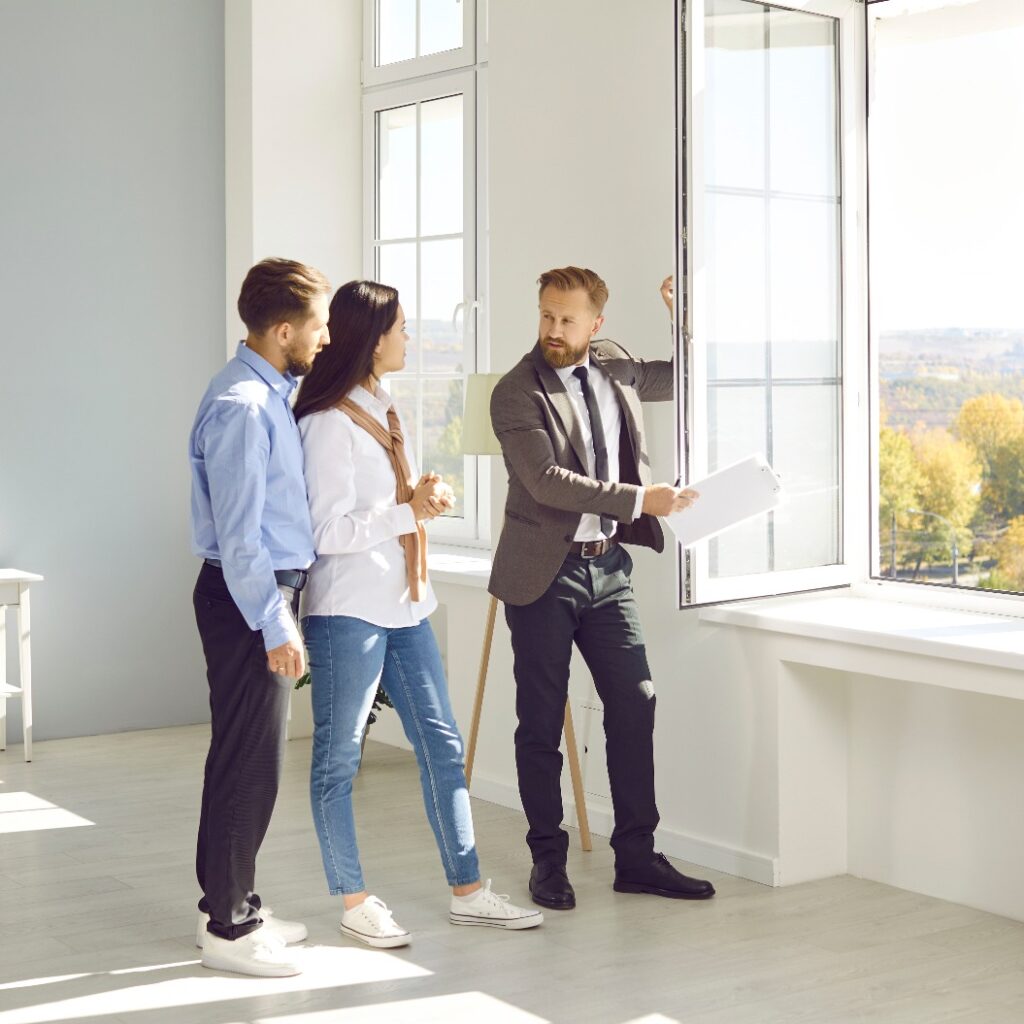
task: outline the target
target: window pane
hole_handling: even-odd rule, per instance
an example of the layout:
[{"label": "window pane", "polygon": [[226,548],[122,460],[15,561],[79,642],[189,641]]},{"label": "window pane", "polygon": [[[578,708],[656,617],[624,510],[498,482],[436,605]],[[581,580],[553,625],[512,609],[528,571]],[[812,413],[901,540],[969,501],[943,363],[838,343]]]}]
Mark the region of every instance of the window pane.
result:
[{"label": "window pane", "polygon": [[840,500],[838,451],[840,446],[839,389],[837,385],[776,386],[773,390],[771,460],[785,487],[788,501],[774,515],[774,569],[781,570],[835,564],[840,560]]},{"label": "window pane", "polygon": [[420,473],[424,472],[420,458],[418,425],[419,415],[419,387],[416,380],[405,377],[387,376],[382,384],[391,395],[395,406],[401,414],[406,430],[404,438],[406,449],[414,455]]},{"label": "window pane", "polygon": [[464,244],[462,239],[428,241],[421,243],[421,270],[422,280],[421,307],[422,371],[427,372],[445,372],[462,371],[465,367],[463,331],[463,314],[459,317],[456,329],[452,326],[455,307],[464,300],[463,272],[464,260]]},{"label": "window pane", "polygon": [[459,48],[463,45],[463,5],[473,0],[420,0],[420,43],[419,54],[423,56]]},{"label": "window pane", "polygon": [[[731,465],[755,452],[768,454],[766,389],[762,387],[714,387],[709,394],[708,426],[712,425],[708,439],[710,472]],[[714,578],[765,572],[769,569],[768,535],[763,520],[753,520],[735,527],[709,543],[709,571]]]},{"label": "window pane", "polygon": [[770,109],[769,134],[770,162],[770,186],[773,191],[833,197],[837,191],[836,145],[822,145],[822,140],[836,140],[836,75],[835,56],[836,28],[833,19],[805,13],[774,11],[767,21],[770,37],[768,93]]},{"label": "window pane", "polygon": [[765,349],[767,333],[767,314],[765,282],[765,205],[760,197],[708,192],[706,199],[706,228],[709,252],[713,257],[707,265],[708,343],[706,347],[709,379],[762,378],[765,372]]},{"label": "window pane", "polygon": [[[791,502],[778,512],[728,531],[709,545],[709,572],[713,578],[832,564],[841,559],[839,480],[841,451],[839,421],[841,329],[839,198],[836,185],[838,133],[835,115],[836,33],[834,21],[739,0],[707,0],[705,131],[707,139],[704,246],[706,337],[696,339],[695,359],[706,360],[708,423],[694,432],[696,444],[706,443],[706,464],[711,471],[755,454],[763,454],[782,478]],[[822,384],[785,385],[780,380],[822,380]],[[758,383],[743,387],[723,383],[741,379]]]},{"label": "window pane", "polygon": [[1024,289],[1021,285],[1020,239],[1024,236],[1024,192],[1021,188],[1024,137],[1024,4],[978,0],[971,4],[906,12],[906,5],[872,5],[875,77],[870,102],[871,321],[877,337],[881,429],[878,450],[881,575],[953,585],[1024,592]]},{"label": "window pane", "polygon": [[715,0],[707,6],[706,29],[706,133],[705,174],[708,185],[730,188],[763,189],[765,182],[765,10],[759,5],[738,0]]},{"label": "window pane", "polygon": [[416,56],[416,0],[378,0],[378,47],[377,62],[379,66],[410,59]]},{"label": "window pane", "polygon": [[445,515],[457,518],[465,517],[464,457],[461,450],[464,381],[460,378],[449,380],[424,380],[423,385],[423,472],[431,471],[439,473],[453,488],[456,498],[456,507]]},{"label": "window pane", "polygon": [[416,105],[410,105],[379,112],[377,116],[378,214],[378,237],[385,239],[414,237],[416,233]]},{"label": "window pane", "polygon": [[378,280],[397,289],[399,293],[399,300],[407,321],[407,330],[410,336],[407,352],[406,369],[411,372],[417,370],[420,341],[420,330],[417,317],[418,306],[416,280],[416,243],[398,243],[380,246],[378,252]]},{"label": "window pane", "polygon": [[772,352],[772,372],[775,377],[802,378],[835,377],[838,369],[839,312],[838,207],[831,202],[774,198],[770,200],[770,332]]},{"label": "window pane", "polygon": [[421,104],[421,232],[423,236],[460,233],[463,229],[463,99],[461,94]]}]

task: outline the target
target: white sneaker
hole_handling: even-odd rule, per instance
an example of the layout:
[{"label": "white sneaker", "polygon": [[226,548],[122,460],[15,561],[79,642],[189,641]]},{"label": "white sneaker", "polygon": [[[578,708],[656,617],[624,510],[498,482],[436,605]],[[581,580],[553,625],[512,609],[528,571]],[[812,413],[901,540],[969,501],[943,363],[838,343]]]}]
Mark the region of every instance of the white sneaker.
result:
[{"label": "white sneaker", "polygon": [[484,886],[467,897],[457,897],[453,895],[450,906],[450,923],[458,925],[487,926],[515,930],[528,929],[540,925],[543,921],[543,915],[539,911],[521,908],[510,903],[510,897],[492,892],[490,878]]},{"label": "white sneaker", "polygon": [[284,942],[265,927],[261,927],[233,941],[210,933],[206,935],[201,958],[201,965],[210,969],[263,977],[284,977],[301,974],[301,968],[290,958]]},{"label": "white sneaker", "polygon": [[[259,912],[263,922],[263,928],[276,935],[287,944],[302,942],[307,938],[308,934],[306,926],[300,922],[295,922],[277,918],[273,916],[273,912],[270,908],[262,907]],[[195,944],[201,950],[204,946],[210,914],[199,912],[198,919]]]},{"label": "white sneaker", "polygon": [[340,925],[340,932],[377,948],[392,948],[407,945],[410,940],[410,934],[395,922],[386,905],[376,896],[370,895],[361,904],[344,912]]}]

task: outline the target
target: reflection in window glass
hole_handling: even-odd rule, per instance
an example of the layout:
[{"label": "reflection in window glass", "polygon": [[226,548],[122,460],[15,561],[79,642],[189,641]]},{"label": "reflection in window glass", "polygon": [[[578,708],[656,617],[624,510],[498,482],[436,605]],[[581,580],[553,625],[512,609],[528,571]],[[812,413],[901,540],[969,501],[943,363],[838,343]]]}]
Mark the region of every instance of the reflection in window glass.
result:
[{"label": "reflection in window glass", "polygon": [[706,141],[704,176],[706,338],[695,339],[707,369],[708,433],[694,442],[706,445],[706,466],[711,472],[753,454],[763,454],[781,475],[791,500],[787,509],[727,533],[710,544],[709,569],[713,578],[834,564],[841,560],[840,417],[841,317],[837,97],[837,30],[833,18],[774,8],[747,0],[706,0],[704,126]]},{"label": "reflection in window glass", "polygon": [[377,0],[377,52],[376,61],[378,67],[461,48],[463,44],[463,0],[417,0]]},{"label": "reflection in window glass", "polygon": [[1024,5],[1004,0],[977,0],[970,4],[936,4],[907,13],[906,5],[872,5],[874,77],[870,106],[871,319],[877,350],[881,425],[879,443],[878,575],[941,584],[1024,592],[1024,296],[1019,242],[1024,233],[1024,200],[1020,180],[1024,150]]},{"label": "reflection in window glass", "polygon": [[378,112],[377,117],[378,218],[378,236],[382,239],[410,238],[416,235],[416,104]]},{"label": "reflection in window glass", "polygon": [[463,230],[463,179],[462,170],[463,148],[463,99],[461,94],[424,103],[421,108],[421,235],[457,234]]},{"label": "reflection in window glass", "polygon": [[377,66],[390,64],[414,58],[416,54],[416,14],[417,0],[378,0]]},{"label": "reflection in window glass", "polygon": [[463,45],[463,4],[471,0],[420,0],[420,36],[419,55],[424,56],[458,48]]}]

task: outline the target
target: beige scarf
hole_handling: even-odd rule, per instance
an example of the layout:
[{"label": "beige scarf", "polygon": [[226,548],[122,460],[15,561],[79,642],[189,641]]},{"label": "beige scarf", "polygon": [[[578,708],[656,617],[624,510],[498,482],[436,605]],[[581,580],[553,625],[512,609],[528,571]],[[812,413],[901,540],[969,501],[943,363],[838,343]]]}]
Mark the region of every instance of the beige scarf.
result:
[{"label": "beige scarf", "polygon": [[[404,448],[404,440],[397,413],[393,405],[387,409],[388,431],[384,428],[374,416],[346,396],[339,404],[339,408],[383,446],[389,457],[396,477],[396,500],[398,504],[408,503],[413,496],[414,486]],[[424,526],[417,520],[415,533],[401,534],[399,540],[405,552],[408,584],[412,601],[419,602],[425,598],[427,579],[427,538]]]}]

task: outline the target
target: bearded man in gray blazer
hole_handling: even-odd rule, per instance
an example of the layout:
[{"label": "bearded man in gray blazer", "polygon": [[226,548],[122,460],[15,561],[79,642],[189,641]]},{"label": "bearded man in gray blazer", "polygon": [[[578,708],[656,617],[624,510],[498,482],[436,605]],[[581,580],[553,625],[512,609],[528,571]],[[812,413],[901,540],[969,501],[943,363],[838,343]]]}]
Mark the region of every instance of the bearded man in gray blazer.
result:
[{"label": "bearded man in gray blazer", "polygon": [[[512,638],[517,696],[516,760],[520,792],[529,827],[527,838],[534,862],[529,885],[534,902],[551,909],[573,909],[576,897],[566,872],[568,836],[562,827],[560,744],[573,642],[587,663],[604,706],[607,761],[614,812],[615,891],[704,900],[714,895],[712,884],[680,874],[654,847],[654,832],[659,820],[655,799],[653,747],[655,696],[630,579],[632,561],[622,544],[632,543],[663,551],[665,538],[658,518],[688,507],[698,495],[666,483],[652,484],[643,431],[642,402],[672,400],[676,373],[670,360],[644,361],[611,340],[593,340],[601,327],[609,289],[592,270],[566,266],[540,276],[538,343],[499,383],[492,394],[491,416],[510,477],[504,524],[494,559],[489,591],[504,603]],[[667,278],[661,294],[672,312],[671,280]]]}]

